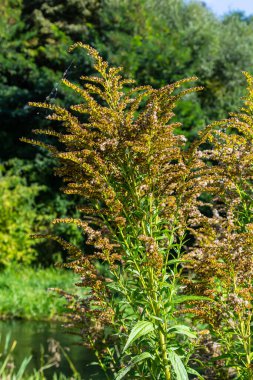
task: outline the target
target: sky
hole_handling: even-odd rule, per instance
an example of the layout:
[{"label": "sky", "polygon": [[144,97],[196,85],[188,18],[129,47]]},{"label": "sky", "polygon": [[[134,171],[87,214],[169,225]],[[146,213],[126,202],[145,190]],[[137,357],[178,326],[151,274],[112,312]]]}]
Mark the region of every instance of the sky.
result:
[{"label": "sky", "polygon": [[229,12],[233,10],[239,10],[243,11],[248,15],[253,14],[253,0],[204,0],[204,1],[208,7],[212,9],[217,15],[222,15]]}]

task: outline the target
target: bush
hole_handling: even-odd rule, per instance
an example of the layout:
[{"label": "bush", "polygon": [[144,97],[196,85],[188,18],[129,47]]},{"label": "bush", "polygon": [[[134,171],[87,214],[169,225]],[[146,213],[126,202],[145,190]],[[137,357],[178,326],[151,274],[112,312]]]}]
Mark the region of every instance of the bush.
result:
[{"label": "bush", "polygon": [[28,185],[26,179],[14,174],[11,169],[6,164],[0,166],[0,237],[0,265],[4,266],[8,266],[14,263],[20,263],[29,264],[35,260],[37,254],[34,241],[30,236],[36,231],[35,223],[37,215],[36,213],[35,200],[38,195],[43,188],[36,184]]},{"label": "bush", "polygon": [[[46,173],[49,161],[54,168],[53,160],[45,159],[40,155],[36,156],[36,172],[33,165],[29,161],[17,159],[10,160],[2,164],[0,168],[0,193],[1,197],[0,222],[0,266],[7,266],[13,263],[36,264],[47,266],[58,261],[64,261],[65,257],[59,250],[57,245],[45,239],[35,240],[30,236],[39,232],[48,232],[52,218],[65,215],[69,213],[77,216],[73,202],[68,201],[65,196],[59,196],[53,192],[51,188],[40,184],[48,180]],[[58,228],[53,229],[76,244],[81,244],[82,240],[81,234],[75,226],[67,230],[63,225]],[[43,182],[39,180],[44,176]]]}]

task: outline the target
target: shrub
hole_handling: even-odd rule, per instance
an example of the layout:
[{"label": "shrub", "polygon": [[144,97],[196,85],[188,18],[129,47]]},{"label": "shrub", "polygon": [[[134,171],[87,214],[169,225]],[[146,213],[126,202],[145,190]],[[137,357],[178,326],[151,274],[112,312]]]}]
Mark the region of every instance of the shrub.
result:
[{"label": "shrub", "polygon": [[[15,263],[32,264],[39,264],[44,266],[48,266],[57,261],[64,261],[65,258],[58,248],[57,244],[47,239],[33,240],[32,235],[36,233],[49,230],[52,219],[69,213],[71,215],[79,215],[74,209],[74,200],[70,203],[63,194],[61,197],[53,192],[51,188],[40,184],[47,181],[45,177],[41,182],[40,180],[47,172],[47,166],[50,160],[44,160],[42,156],[37,155],[36,160],[36,171],[33,164],[27,160],[14,159],[7,161],[0,166],[0,192],[1,198],[0,221],[0,234],[1,238],[0,247],[0,265],[4,267]],[[82,240],[81,234],[75,225],[66,231],[66,226],[60,225],[54,227],[54,232],[64,236],[76,244],[80,244]],[[54,167],[51,159],[51,165]]]},{"label": "shrub", "polygon": [[36,251],[34,247],[35,241],[29,236],[35,232],[35,221],[36,217],[35,204],[35,198],[43,188],[36,184],[28,185],[27,181],[13,172],[11,167],[8,168],[8,164],[0,165],[0,197],[1,201],[0,210],[0,265],[4,266],[8,266],[15,262],[19,263],[29,264],[36,259]]}]

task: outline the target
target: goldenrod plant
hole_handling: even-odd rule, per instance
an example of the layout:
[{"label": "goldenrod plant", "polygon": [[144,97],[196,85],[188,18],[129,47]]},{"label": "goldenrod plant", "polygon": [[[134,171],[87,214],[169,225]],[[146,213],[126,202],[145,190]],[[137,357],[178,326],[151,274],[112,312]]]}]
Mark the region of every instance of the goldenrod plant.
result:
[{"label": "goldenrod plant", "polygon": [[248,84],[248,94],[240,113],[233,113],[230,118],[217,123],[205,138],[208,148],[200,152],[203,160],[210,164],[210,175],[207,184],[213,188],[209,195],[210,204],[203,202],[209,209],[209,216],[204,216],[199,212],[195,214],[192,223],[192,231],[196,238],[195,246],[187,256],[188,261],[188,268],[193,274],[191,281],[187,280],[190,293],[205,295],[211,298],[211,302],[201,303],[197,311],[208,324],[213,336],[214,343],[217,347],[215,363],[219,369],[226,367],[235,379],[253,379],[252,360],[253,356],[252,345],[252,332],[253,258],[253,182],[253,167],[252,163],[253,153],[253,77],[247,73],[245,74]]},{"label": "goldenrod plant", "polygon": [[[74,223],[82,229],[91,248],[88,253],[57,236],[48,235],[69,251],[69,262],[65,264],[81,276],[78,285],[89,290],[82,299],[67,294],[72,309],[70,325],[79,326],[84,343],[94,350],[107,379],[150,379],[181,380],[193,377],[203,379],[196,348],[209,327],[214,339],[220,339],[219,330],[214,328],[214,322],[223,328],[224,315],[218,319],[216,311],[222,312],[221,306],[229,299],[226,286],[237,280],[236,286],[243,290],[241,297],[249,297],[250,272],[246,274],[247,286],[241,285],[242,268],[251,261],[249,215],[250,193],[251,177],[244,177],[250,173],[249,161],[245,160],[240,169],[235,166],[241,159],[239,148],[241,140],[244,152],[251,143],[249,129],[240,126],[247,123],[240,114],[228,120],[211,124],[202,131],[197,141],[188,150],[185,137],[174,133],[179,125],[171,120],[175,106],[181,98],[201,89],[201,87],[189,87],[189,83],[198,79],[194,77],[155,89],[150,86],[133,87],[133,81],[122,77],[120,68],[110,67],[92,47],[77,42],[70,50],[81,47],[92,57],[97,75],[81,77],[83,87],[63,79],[63,84],[81,96],[80,104],[72,105],[69,110],[50,103],[30,103],[30,105],[52,111],[47,119],[60,122],[61,130],[51,127],[47,130],[35,130],[35,134],[44,134],[56,137],[59,141],[58,147],[33,140],[23,140],[47,148],[61,163],[55,174],[63,178],[65,194],[75,194],[84,199],[80,219],[56,219],[53,223]],[[241,376],[242,370],[241,362],[251,360],[251,355],[247,350],[247,356],[237,356],[237,366],[231,361],[224,361]],[[215,318],[204,318],[205,324],[202,329],[192,322],[192,314],[202,322],[204,311],[207,316],[215,313]],[[249,340],[245,324],[243,336],[239,335],[237,341],[248,350]],[[239,271],[233,265],[235,277],[231,277],[232,257],[237,252]],[[240,314],[241,326],[246,322],[245,306]],[[233,344],[234,335],[229,334],[227,339]],[[236,179],[232,187],[231,175]],[[239,314],[234,310],[234,321]]]}]

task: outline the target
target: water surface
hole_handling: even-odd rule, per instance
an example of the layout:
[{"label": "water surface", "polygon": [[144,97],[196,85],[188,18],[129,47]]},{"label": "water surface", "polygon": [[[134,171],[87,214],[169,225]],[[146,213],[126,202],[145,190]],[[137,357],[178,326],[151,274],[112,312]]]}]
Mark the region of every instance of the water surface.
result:
[{"label": "water surface", "polygon": [[[48,346],[51,339],[59,342],[62,347],[66,349],[70,358],[73,362],[76,368],[84,380],[103,380],[106,378],[98,367],[90,364],[95,360],[93,353],[78,344],[80,342],[80,338],[66,333],[66,329],[59,323],[54,323],[30,321],[15,320],[11,321],[0,321],[0,334],[2,338],[2,342],[0,344],[0,351],[3,347],[4,338],[10,332],[12,340],[17,340],[17,345],[14,352],[14,359],[17,369],[24,358],[32,355],[32,359],[29,365],[29,371],[32,372],[33,368],[39,369],[41,366],[41,360],[43,349],[44,351],[44,355],[48,355]],[[45,370],[46,378],[50,380],[52,377],[53,372],[62,373],[69,377],[73,374],[67,361],[62,354],[60,364],[58,368],[55,367]]]}]

